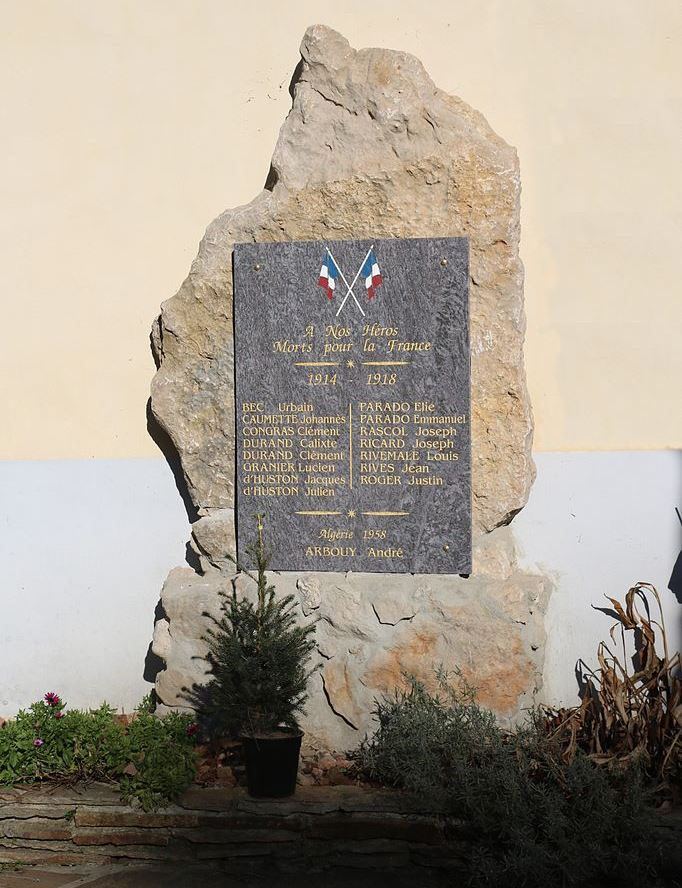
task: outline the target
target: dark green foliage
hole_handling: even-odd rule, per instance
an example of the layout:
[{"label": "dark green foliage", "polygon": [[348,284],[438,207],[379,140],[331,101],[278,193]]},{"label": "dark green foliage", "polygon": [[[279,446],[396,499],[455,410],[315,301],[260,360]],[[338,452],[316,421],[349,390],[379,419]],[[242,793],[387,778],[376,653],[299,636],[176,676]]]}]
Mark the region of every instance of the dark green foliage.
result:
[{"label": "dark green foliage", "polygon": [[66,710],[62,701],[54,695],[55,703],[37,702],[0,729],[0,784],[46,781],[73,783],[80,781],[118,782],[125,802],[135,800],[147,810],[155,809],[180,795],[193,779],[195,772],[194,740],[188,731],[191,721],[189,716],[172,713],[160,720],[142,708],[128,725],[118,720],[113,709],[106,705],[92,711]]},{"label": "dark green foliage", "polygon": [[196,771],[196,756],[193,739],[187,734],[192,720],[188,715],[171,712],[161,719],[148,712],[141,711],[129,725],[126,733],[128,759],[135,765],[120,777],[121,797],[127,802],[137,800],[145,810],[154,810],[177,798],[193,781]]},{"label": "dark green foliage", "polygon": [[470,822],[476,852],[471,864],[471,885],[558,886],[584,885],[597,878],[618,878],[621,884],[646,883],[655,861],[652,820],[640,778],[636,771],[614,773],[593,764],[585,755],[578,755],[568,764],[563,761],[561,746],[547,739],[533,720],[513,733],[502,732],[492,713],[478,706],[473,691],[460,679],[456,685],[441,672],[439,694],[430,694],[422,683],[410,678],[408,690],[377,703],[378,730],[354,755],[359,768],[372,779],[386,785],[403,787],[444,806],[447,811]]},{"label": "dark green foliage", "polygon": [[206,686],[195,691],[196,703],[205,717],[210,733],[220,736],[274,732],[282,726],[294,731],[307,698],[307,682],[313,670],[307,667],[314,645],[314,624],[299,626],[296,622],[294,598],[291,594],[277,600],[274,587],[267,583],[266,573],[269,561],[263,542],[263,525],[259,517],[258,538],[247,551],[252,558],[257,570],[256,576],[249,575],[257,584],[257,603],[238,597],[236,590],[224,596],[222,617],[208,633],[209,652],[207,658],[211,666],[212,678]]},{"label": "dark green foliage", "polygon": [[65,711],[60,703],[57,709],[42,701],[34,703],[27,711],[20,711],[15,720],[8,722],[0,732],[0,784],[48,779],[63,780],[98,780],[107,781],[113,778],[125,756],[125,742],[121,728],[114,719],[114,710],[104,704],[99,709],[85,712],[75,710]]},{"label": "dark green foliage", "polygon": [[137,706],[135,711],[139,714],[142,713],[153,714],[156,710],[157,703],[155,691],[152,691],[144,696]]}]

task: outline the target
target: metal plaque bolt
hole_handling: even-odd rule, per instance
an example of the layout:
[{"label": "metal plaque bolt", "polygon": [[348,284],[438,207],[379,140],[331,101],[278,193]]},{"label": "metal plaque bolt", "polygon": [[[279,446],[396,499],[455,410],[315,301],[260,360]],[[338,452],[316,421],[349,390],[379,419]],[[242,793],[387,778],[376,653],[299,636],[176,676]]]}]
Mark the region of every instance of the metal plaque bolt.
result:
[{"label": "metal plaque bolt", "polygon": [[447,258],[443,257],[440,262],[440,263],[442,267],[446,267],[448,265],[448,261]]},{"label": "metal plaque bolt", "polygon": [[260,271],[261,267],[261,265],[257,263],[257,264],[254,265],[254,269],[256,272]]},{"label": "metal plaque bolt", "polygon": [[447,544],[446,544],[442,547],[444,552],[449,552],[450,550],[450,546]]}]

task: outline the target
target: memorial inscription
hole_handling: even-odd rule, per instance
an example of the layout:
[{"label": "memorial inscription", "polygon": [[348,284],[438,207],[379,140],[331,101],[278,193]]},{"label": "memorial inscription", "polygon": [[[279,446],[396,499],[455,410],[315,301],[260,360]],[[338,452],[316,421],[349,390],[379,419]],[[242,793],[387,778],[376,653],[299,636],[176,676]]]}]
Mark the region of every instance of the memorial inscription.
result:
[{"label": "memorial inscription", "polygon": [[273,570],[451,573],[471,572],[470,377],[468,293],[468,240],[461,238],[242,244],[235,245],[234,258],[238,548],[241,554],[254,537],[257,513],[265,515]]}]

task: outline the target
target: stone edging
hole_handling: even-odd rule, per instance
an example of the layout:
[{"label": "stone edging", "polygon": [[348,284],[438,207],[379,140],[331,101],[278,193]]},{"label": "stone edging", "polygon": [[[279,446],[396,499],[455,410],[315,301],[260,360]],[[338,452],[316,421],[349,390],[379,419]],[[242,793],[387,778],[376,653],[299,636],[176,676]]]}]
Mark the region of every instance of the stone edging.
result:
[{"label": "stone edging", "polygon": [[20,787],[0,792],[0,862],[50,865],[104,864],[151,861],[193,861],[217,864],[229,871],[253,871],[259,869],[320,868],[342,865],[382,869],[410,865],[461,870],[468,855],[463,825],[398,792],[345,786],[301,788],[293,798],[282,800],[254,800],[241,789],[190,789],[178,804],[151,815],[122,804],[113,787],[97,784],[85,787]]},{"label": "stone edging", "polygon": [[[215,866],[230,872],[318,870],[334,866],[370,868],[379,870],[407,866],[420,866],[465,874],[474,838],[464,821],[449,817],[403,792],[355,786],[302,787],[289,800],[251,799],[243,788],[190,788],[178,803],[152,815],[122,804],[114,787],[99,784],[77,787],[23,786],[0,791],[0,862],[38,865],[131,864],[180,861]],[[665,870],[671,874],[682,868],[682,812],[678,810],[660,818],[660,833],[666,848]]]}]

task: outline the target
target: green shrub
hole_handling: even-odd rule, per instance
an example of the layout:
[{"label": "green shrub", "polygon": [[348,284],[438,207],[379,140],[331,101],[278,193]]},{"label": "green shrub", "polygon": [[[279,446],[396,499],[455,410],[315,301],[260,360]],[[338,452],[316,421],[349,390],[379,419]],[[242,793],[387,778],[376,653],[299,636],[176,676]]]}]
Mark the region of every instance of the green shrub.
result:
[{"label": "green shrub", "polygon": [[473,690],[464,683],[439,672],[440,693],[432,694],[416,679],[408,679],[408,688],[377,704],[378,731],[354,754],[357,765],[369,778],[385,785],[402,787],[441,804],[449,812],[470,822],[475,850],[471,865],[471,883],[477,885],[534,886],[578,886],[598,878],[618,878],[621,884],[643,883],[654,872],[655,844],[653,840],[652,815],[646,803],[642,781],[636,771],[614,773],[593,764],[585,755],[578,755],[569,763],[563,762],[560,746],[547,739],[533,719],[513,733],[502,732],[493,714],[478,705]]},{"label": "green shrub", "polygon": [[122,798],[129,803],[136,799],[145,810],[154,810],[176,798],[192,783],[196,772],[196,756],[191,730],[193,726],[190,716],[172,712],[161,719],[148,712],[141,711],[128,727],[126,734],[129,761],[134,764],[134,768],[128,768],[129,773],[124,773],[119,779]]},{"label": "green shrub", "polygon": [[257,602],[238,597],[236,589],[222,598],[222,617],[218,621],[207,614],[213,621],[214,627],[209,630],[206,637],[209,647],[207,658],[212,674],[207,685],[193,688],[188,698],[206,721],[207,732],[216,736],[271,733],[281,727],[296,730],[307,696],[307,684],[312,671],[307,666],[315,644],[311,637],[315,624],[297,625],[294,598],[291,594],[277,600],[274,587],[268,584],[266,573],[270,559],[264,547],[262,519],[258,515],[258,537],[247,550],[258,570],[255,576],[245,571],[257,584]]},{"label": "green shrub", "polygon": [[116,719],[114,710],[105,704],[98,709],[89,711],[67,710],[58,695],[46,694],[45,699],[20,712],[0,730],[0,784],[9,785],[22,782],[55,781],[61,782],[100,781],[119,783],[122,796],[126,802],[136,801],[146,810],[155,809],[175,798],[191,783],[195,772],[194,727],[190,716],[172,713],[160,720],[142,707],[127,725]]}]

